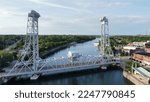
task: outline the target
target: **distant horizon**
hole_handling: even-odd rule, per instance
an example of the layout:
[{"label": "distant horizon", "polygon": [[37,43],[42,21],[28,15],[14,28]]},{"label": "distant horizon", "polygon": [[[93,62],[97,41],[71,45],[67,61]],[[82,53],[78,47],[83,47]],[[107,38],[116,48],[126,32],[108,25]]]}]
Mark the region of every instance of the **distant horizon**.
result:
[{"label": "distant horizon", "polygon": [[[93,36],[91,35],[96,36],[100,36],[100,34],[38,34],[41,35],[80,35],[78,36],[83,35],[87,36],[85,35],[89,36]],[[113,35],[109,35],[112,36],[150,36],[150,35],[144,34],[121,34],[117,35],[119,34],[115,34]],[[27,35],[25,34],[0,34],[1,35]]]},{"label": "distant horizon", "polygon": [[72,1],[66,0],[10,0],[12,1],[4,0],[0,0],[0,23],[1,21],[0,28],[0,34],[22,34],[26,31],[27,17],[28,13],[32,10],[34,10],[38,12],[41,16],[39,19],[39,33],[42,34],[83,34],[81,35],[88,34],[93,34],[97,35],[100,34],[100,19],[104,16],[108,17],[109,23],[109,29],[110,35],[120,35],[124,34],[127,35],[142,34],[146,35],[150,34],[150,15],[149,10],[150,12],[149,0],[106,0],[108,1],[100,0],[70,0]]}]

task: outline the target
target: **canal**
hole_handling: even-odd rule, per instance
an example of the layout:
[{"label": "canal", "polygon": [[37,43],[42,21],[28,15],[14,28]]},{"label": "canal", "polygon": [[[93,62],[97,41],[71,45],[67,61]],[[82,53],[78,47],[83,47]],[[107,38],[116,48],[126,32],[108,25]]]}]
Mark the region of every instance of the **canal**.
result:
[{"label": "canal", "polygon": [[[66,73],[57,75],[53,75],[41,77],[37,80],[33,81],[29,80],[25,80],[13,81],[13,80],[7,83],[7,84],[11,84],[28,85],[125,85],[132,84],[126,80],[123,76],[122,74],[122,70],[118,69],[106,71],[101,71],[97,69],[98,70],[93,70],[78,72]],[[47,58],[56,57],[67,57],[68,50],[69,51],[74,51],[78,52],[83,55],[99,55],[99,51],[98,51],[97,47],[94,46],[94,42],[95,42],[99,39],[97,39],[83,43],[77,44],[60,51],[56,53],[49,57]]]}]

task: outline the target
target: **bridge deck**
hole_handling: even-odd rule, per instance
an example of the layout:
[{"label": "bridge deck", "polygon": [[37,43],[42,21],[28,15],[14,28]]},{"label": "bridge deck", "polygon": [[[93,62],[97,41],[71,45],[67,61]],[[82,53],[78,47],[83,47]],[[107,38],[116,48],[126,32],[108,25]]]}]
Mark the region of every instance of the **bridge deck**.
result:
[{"label": "bridge deck", "polygon": [[57,64],[47,64],[50,62],[48,61],[49,62],[45,61],[46,62],[42,65],[41,63],[41,67],[37,70],[39,71],[33,71],[32,68],[21,68],[15,69],[9,72],[3,73],[0,74],[0,78],[7,77],[23,76],[24,75],[31,75],[35,73],[39,74],[43,74],[45,73],[50,74],[61,73],[65,72],[76,71],[90,69],[99,68],[100,66],[116,63],[120,63],[118,60],[118,62],[110,60],[112,61],[110,61],[108,60],[104,62],[100,60],[96,60],[96,61],[83,62],[79,62],[79,61],[67,63]]}]

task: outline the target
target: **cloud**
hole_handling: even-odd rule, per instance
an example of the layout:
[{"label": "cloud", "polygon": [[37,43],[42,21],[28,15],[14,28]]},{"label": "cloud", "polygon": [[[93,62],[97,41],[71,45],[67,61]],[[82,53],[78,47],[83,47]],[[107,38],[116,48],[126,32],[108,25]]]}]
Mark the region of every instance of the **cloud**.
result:
[{"label": "cloud", "polygon": [[19,8],[12,6],[0,6],[0,15],[1,13],[0,18],[0,23],[1,21],[0,30],[0,34],[4,33],[6,34],[10,33],[9,34],[24,32],[25,32],[26,23],[26,19],[27,15],[26,12],[22,12]]},{"label": "cloud", "polygon": [[117,22],[122,23],[120,22],[124,23],[122,22],[135,23],[145,23],[150,22],[150,16],[138,15],[127,15],[123,16],[116,16],[112,17],[112,20],[116,20],[114,21]]},{"label": "cloud", "polygon": [[92,33],[96,34],[96,32],[99,32],[99,25],[100,27],[99,17],[84,16],[80,15],[82,16],[73,17],[69,18],[69,19],[62,16],[63,17],[57,16],[51,16],[53,15],[45,17],[39,21],[40,31],[41,32],[45,32],[47,34],[53,33],[58,34],[78,34],[76,33],[81,34],[92,34]]},{"label": "cloud", "polygon": [[28,0],[28,1],[38,4],[46,5],[52,7],[66,9],[76,11],[78,11],[78,9],[71,7],[58,4],[49,2],[44,0]]},{"label": "cloud", "polygon": [[[96,33],[100,34],[100,23],[99,19],[103,16],[107,16],[109,20],[110,27],[113,27],[110,31],[114,32],[127,33],[135,31],[136,32],[142,30],[144,31],[148,26],[149,28],[150,20],[150,16],[148,12],[149,8],[147,7],[145,11],[145,8],[144,1],[143,4],[140,4],[135,0],[135,2],[130,0],[12,0],[14,1],[1,0],[0,7],[0,33],[24,33],[26,28],[27,16],[27,14],[32,8],[40,13],[42,17],[39,20],[39,32],[43,34],[58,33],[73,33],[88,34],[92,33],[96,34]],[[134,29],[130,30],[131,27],[134,27]],[[140,7],[139,9],[139,5],[141,5]],[[140,27],[140,29],[136,28]],[[127,30],[124,28],[128,28]]]},{"label": "cloud", "polygon": [[129,6],[131,4],[127,2],[107,2],[109,3],[105,3],[106,7],[120,7]]},{"label": "cloud", "polygon": [[0,10],[0,15],[1,13],[0,17],[2,18],[9,17],[14,17],[25,16],[26,14],[26,13],[21,11],[16,7],[2,7],[1,5]]},{"label": "cloud", "polygon": [[89,1],[86,1],[82,2],[76,2],[76,5],[84,8],[96,7],[105,8],[110,7],[108,8],[112,7],[110,8],[115,7],[125,7],[130,5],[132,3],[127,2],[123,2],[113,1],[96,1],[90,2],[92,1],[87,2]]}]

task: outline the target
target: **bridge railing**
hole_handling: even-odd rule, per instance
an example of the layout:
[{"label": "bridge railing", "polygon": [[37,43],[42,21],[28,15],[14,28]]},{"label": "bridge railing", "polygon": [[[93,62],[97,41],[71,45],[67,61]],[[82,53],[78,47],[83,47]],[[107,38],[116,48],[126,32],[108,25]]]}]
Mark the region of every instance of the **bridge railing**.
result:
[{"label": "bridge railing", "polygon": [[[102,65],[106,64],[119,63],[119,61],[112,59],[104,59],[103,57],[99,56],[93,56],[89,55],[87,56],[83,56],[78,59],[73,60],[66,58],[62,57],[58,58],[45,59],[40,61],[39,64],[39,66],[37,72],[41,72],[45,70],[49,70],[49,71],[53,69],[64,68],[82,67],[90,65]],[[22,66],[21,68],[15,68],[15,67],[10,70],[10,72],[4,74],[0,74],[0,77],[12,75],[17,74],[15,75],[20,75],[20,73],[24,73],[25,74],[30,73],[34,73],[33,69],[32,71],[32,66],[27,66],[30,64],[22,63],[26,66]]]}]

